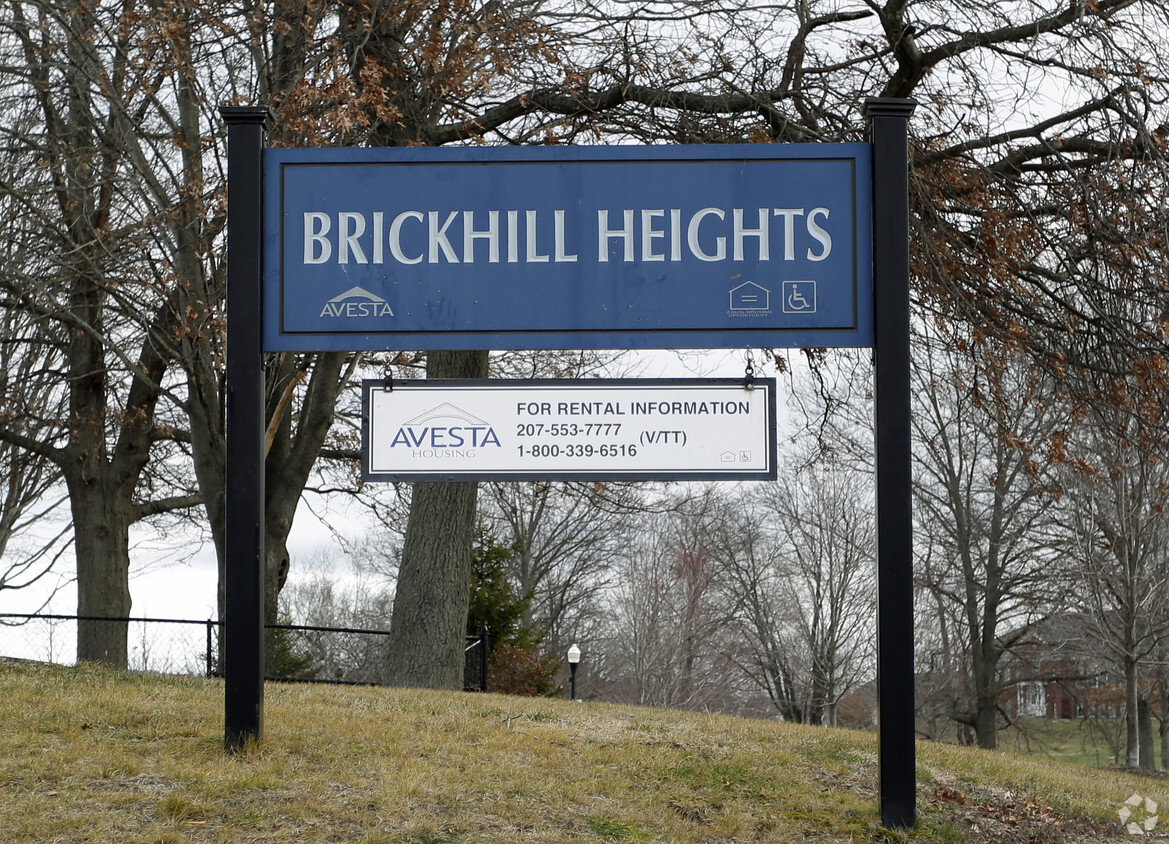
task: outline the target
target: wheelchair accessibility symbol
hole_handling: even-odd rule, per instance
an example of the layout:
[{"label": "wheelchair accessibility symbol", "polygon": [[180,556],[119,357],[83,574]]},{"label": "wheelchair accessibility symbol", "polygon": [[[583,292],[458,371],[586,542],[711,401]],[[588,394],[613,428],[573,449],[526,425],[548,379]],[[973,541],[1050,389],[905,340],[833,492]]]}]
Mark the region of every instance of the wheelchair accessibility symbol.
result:
[{"label": "wheelchair accessibility symbol", "polygon": [[782,312],[787,313],[815,313],[817,309],[816,293],[817,283],[813,280],[802,280],[798,281],[782,281]]}]

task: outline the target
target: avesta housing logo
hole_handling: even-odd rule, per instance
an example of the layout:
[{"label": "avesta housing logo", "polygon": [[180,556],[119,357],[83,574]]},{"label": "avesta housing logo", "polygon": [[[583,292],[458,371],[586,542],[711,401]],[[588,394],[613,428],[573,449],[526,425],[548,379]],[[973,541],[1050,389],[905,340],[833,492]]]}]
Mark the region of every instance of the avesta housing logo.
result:
[{"label": "avesta housing logo", "polygon": [[390,447],[409,450],[412,459],[474,458],[478,449],[503,447],[491,424],[449,403],[444,403],[401,425],[390,442]]},{"label": "avesta housing logo", "polygon": [[388,301],[358,286],[356,286],[327,301],[320,312],[319,317],[338,317],[352,319],[377,318],[395,316]]}]

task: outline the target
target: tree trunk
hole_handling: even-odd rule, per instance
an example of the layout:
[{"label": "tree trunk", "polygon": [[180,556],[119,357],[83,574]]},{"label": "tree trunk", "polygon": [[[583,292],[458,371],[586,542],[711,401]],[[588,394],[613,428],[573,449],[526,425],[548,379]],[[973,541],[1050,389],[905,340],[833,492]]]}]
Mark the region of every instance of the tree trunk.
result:
[{"label": "tree trunk", "polygon": [[1126,688],[1126,704],[1125,708],[1126,730],[1126,766],[1137,767],[1141,764],[1140,751],[1138,708],[1139,709],[1137,676],[1137,664],[1135,659],[1126,656],[1124,668]]},{"label": "tree trunk", "polygon": [[[440,689],[462,689],[464,640],[471,586],[471,551],[473,542],[477,484],[465,482],[427,482],[414,485],[391,621],[387,681],[392,685]],[[487,375],[487,352],[432,352],[428,359],[428,378],[481,378]]]},{"label": "tree trunk", "polygon": [[[131,608],[128,563],[128,505],[115,494],[108,492],[105,484],[74,477],[68,480],[74,529],[77,569],[78,616],[127,618]],[[120,669],[128,668],[127,623],[83,619],[78,621],[77,640],[77,661],[98,662]]]},{"label": "tree trunk", "polygon": [[1158,690],[1158,700],[1160,711],[1159,726],[1160,760],[1159,771],[1169,771],[1169,674],[1164,667],[1163,656],[1158,660],[1162,663],[1156,670],[1156,686]]},{"label": "tree trunk", "polygon": [[[145,512],[134,501],[135,490],[148,461],[155,409],[167,363],[153,335],[167,330],[169,310],[165,303],[156,313],[141,350],[122,412],[110,409],[109,396],[118,394],[110,383],[104,346],[94,337],[79,331],[69,346],[70,441],[59,455],[69,494],[72,515],[78,591],[78,616],[127,619],[131,606],[129,583],[129,526]],[[100,662],[121,669],[128,668],[127,623],[123,621],[78,620],[78,661]],[[81,277],[71,300],[72,308],[94,327],[103,327],[101,283]],[[107,446],[107,416],[122,416],[113,448]]]},{"label": "tree trunk", "polygon": [[979,695],[976,710],[974,714],[974,725],[976,741],[979,748],[992,750],[997,748],[997,700]]},{"label": "tree trunk", "polygon": [[471,572],[471,551],[477,484],[464,482],[450,483],[429,482],[415,484],[392,614],[387,671],[389,684],[440,689],[461,689],[463,681],[463,655]]},{"label": "tree trunk", "polygon": [[1154,761],[1154,748],[1150,709],[1148,701],[1142,698],[1138,702],[1139,765],[1143,769],[1153,770],[1155,768]]},{"label": "tree trunk", "polygon": [[1169,772],[1169,715],[1163,714],[1159,721],[1160,757],[1160,763],[1158,769],[1162,772]]},{"label": "tree trunk", "polygon": [[275,674],[275,639],[268,627],[277,624],[279,619],[279,595],[287,580],[290,569],[290,555],[287,548],[288,527],[273,524],[273,519],[267,519],[265,526],[264,619],[264,646],[265,674],[270,675]]},{"label": "tree trunk", "polygon": [[983,749],[994,750],[997,746],[997,710],[999,689],[996,676],[997,660],[1000,653],[993,642],[993,632],[996,626],[995,616],[988,612],[983,617],[983,626],[980,631],[981,638],[971,666],[974,684],[974,711],[971,718],[971,725],[974,729],[977,746]]}]

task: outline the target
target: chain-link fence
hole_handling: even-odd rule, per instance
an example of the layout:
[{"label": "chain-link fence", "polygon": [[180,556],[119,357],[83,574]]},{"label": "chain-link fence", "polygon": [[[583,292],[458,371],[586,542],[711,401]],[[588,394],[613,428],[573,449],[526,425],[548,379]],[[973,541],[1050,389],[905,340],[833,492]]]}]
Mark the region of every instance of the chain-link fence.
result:
[{"label": "chain-link fence", "polygon": [[[106,653],[113,655],[125,640],[127,669],[137,672],[195,676],[217,676],[220,672],[221,625],[216,620],[140,619],[12,613],[0,615],[0,657],[73,665],[78,659],[78,631],[81,626],[85,636],[110,644]],[[268,625],[267,630],[274,655],[270,680],[379,685],[384,683],[388,652],[388,630],[378,630],[296,625]],[[488,639],[485,627],[478,636],[467,636],[465,648],[464,690],[485,691],[488,686],[487,669]]]},{"label": "chain-link fence", "polygon": [[137,672],[184,675],[211,675],[217,662],[218,624],[212,620],[202,621],[175,619],[140,619],[37,614],[0,614],[0,655],[11,658],[62,664],[74,664],[78,657],[78,630],[81,625],[90,644],[84,656],[118,655],[124,642],[127,669]]}]

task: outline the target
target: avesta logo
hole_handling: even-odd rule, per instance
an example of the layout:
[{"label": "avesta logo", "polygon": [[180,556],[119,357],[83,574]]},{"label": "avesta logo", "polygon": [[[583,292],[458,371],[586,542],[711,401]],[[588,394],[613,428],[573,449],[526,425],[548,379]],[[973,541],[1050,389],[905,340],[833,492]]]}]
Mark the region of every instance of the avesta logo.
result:
[{"label": "avesta logo", "polygon": [[430,458],[453,457],[473,457],[475,448],[502,447],[499,438],[490,424],[449,403],[444,403],[407,422],[398,429],[390,444],[391,448],[402,447],[412,450],[414,457]]},{"label": "avesta logo", "polygon": [[386,300],[360,287],[356,286],[329,300],[324,305],[319,317],[340,317],[356,319],[365,318],[393,317],[394,313]]}]

